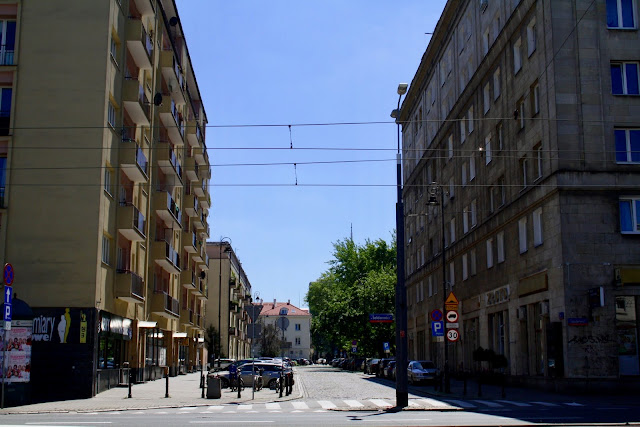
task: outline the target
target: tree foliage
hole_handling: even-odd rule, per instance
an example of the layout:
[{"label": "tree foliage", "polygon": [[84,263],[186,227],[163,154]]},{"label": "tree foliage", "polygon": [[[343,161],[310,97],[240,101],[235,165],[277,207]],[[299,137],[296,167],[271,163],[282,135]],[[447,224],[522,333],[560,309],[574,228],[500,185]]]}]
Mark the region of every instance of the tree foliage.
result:
[{"label": "tree foliage", "polygon": [[364,245],[357,245],[351,238],[334,243],[333,257],[328,263],[330,267],[316,281],[311,283],[305,299],[312,315],[312,339],[318,355],[331,355],[342,350],[351,351],[352,340],[358,342],[358,354],[367,356],[382,355],[382,342],[394,343],[394,333],[393,324],[369,324],[369,313],[394,313],[396,274],[396,247],[381,239],[374,241],[367,240]]},{"label": "tree foliage", "polygon": [[265,357],[275,357],[280,355],[281,351],[282,340],[280,335],[279,330],[276,326],[272,324],[267,324],[263,329],[260,338],[261,355]]},{"label": "tree foliage", "polygon": [[220,336],[217,330],[213,325],[209,325],[205,332],[204,338],[208,353],[209,357],[209,362],[211,362],[216,358],[224,358],[225,356],[221,354]]}]

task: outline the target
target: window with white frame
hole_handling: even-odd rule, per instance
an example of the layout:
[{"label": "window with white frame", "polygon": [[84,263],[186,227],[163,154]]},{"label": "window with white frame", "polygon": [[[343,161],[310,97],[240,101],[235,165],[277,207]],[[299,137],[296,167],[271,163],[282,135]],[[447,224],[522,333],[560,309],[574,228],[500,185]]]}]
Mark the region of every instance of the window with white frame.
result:
[{"label": "window with white frame", "polygon": [[456,220],[455,222],[455,217],[450,220],[450,241],[451,243],[455,242],[456,238],[455,227]]},{"label": "window with white frame", "polygon": [[469,216],[470,210],[468,206],[464,206],[462,214],[463,218],[463,233],[466,234],[469,230]]},{"label": "window with white frame", "polygon": [[106,165],[105,164],[104,171],[104,189],[107,194],[112,195],[113,177],[113,171],[110,166]]},{"label": "window with white frame", "polygon": [[301,339],[300,337],[296,337],[295,340],[295,345],[299,346],[300,344],[301,346]]},{"label": "window with white frame", "polygon": [[543,171],[542,156],[542,147],[541,143],[538,143],[534,148],[534,166],[535,180],[540,179],[542,176]]},{"label": "window with white frame", "polygon": [[486,56],[488,52],[490,44],[490,31],[491,30],[487,29],[486,30],[483,34],[482,40],[483,46],[482,44],[483,50],[483,56]]},{"label": "window with white frame", "polygon": [[521,176],[522,186],[524,188],[526,188],[528,184],[528,160],[525,155],[520,161]]},{"label": "window with white frame", "polygon": [[632,29],[637,28],[636,19],[636,0],[606,0],[607,26],[612,29]]},{"label": "window with white frame", "polygon": [[542,208],[538,208],[533,211],[532,217],[534,246],[538,246],[542,245],[543,241],[542,217]]},{"label": "window with white frame", "polygon": [[110,42],[110,54],[113,61],[117,66],[117,60],[118,44],[114,37],[112,35]]},{"label": "window with white frame", "polygon": [[483,88],[483,106],[485,116],[488,112],[489,112],[491,103],[490,84],[490,82],[486,82]]},{"label": "window with white frame", "polygon": [[449,135],[447,145],[448,143],[448,160],[450,160],[452,159],[454,154],[453,143],[453,135]]},{"label": "window with white frame", "polygon": [[497,67],[493,74],[493,88],[494,90],[493,95],[494,97],[494,101],[498,99],[501,93],[501,88],[500,71],[500,67]]},{"label": "window with white frame", "polygon": [[470,212],[471,226],[472,228],[476,226],[477,224],[477,201],[478,200],[474,199],[471,201],[470,208]]},{"label": "window with white frame", "polygon": [[461,167],[461,183],[462,187],[465,187],[467,183],[467,164],[468,163],[464,162]]},{"label": "window with white frame", "polygon": [[521,254],[526,252],[528,247],[527,240],[527,218],[523,216],[518,222],[519,249]]},{"label": "window with white frame", "polygon": [[484,148],[485,162],[486,165],[490,164],[492,160],[491,141],[492,138],[490,134],[485,137],[485,144]]},{"label": "window with white frame", "polygon": [[477,274],[476,255],[476,250],[475,248],[470,250],[470,272],[471,276],[475,276]]},{"label": "window with white frame", "polygon": [[453,260],[449,265],[449,282],[451,287],[453,287],[455,284],[455,266]]},{"label": "window with white frame", "polygon": [[113,104],[109,101],[108,102],[108,123],[111,127],[115,128],[116,126],[116,110]]},{"label": "window with white frame", "polygon": [[640,163],[640,128],[630,129],[616,128],[614,131],[615,139],[616,161],[618,163]]},{"label": "window with white frame", "polygon": [[489,238],[486,242],[486,264],[488,269],[493,267],[494,263],[493,254],[493,238]]},{"label": "window with white frame", "polygon": [[505,254],[504,235],[504,231],[500,231],[496,236],[497,250],[497,263],[501,263],[505,261]]},{"label": "window with white frame", "polygon": [[617,95],[636,95],[640,94],[639,89],[639,83],[640,79],[639,74],[639,62],[612,62],[610,66],[611,76],[612,94]]},{"label": "window with white frame", "polygon": [[107,265],[111,265],[111,259],[110,255],[111,251],[111,240],[108,235],[103,234],[102,239],[102,253],[101,255],[102,259],[102,263],[106,264]]},{"label": "window with white frame", "polygon": [[535,84],[531,86],[530,91],[531,104],[532,112],[532,116],[533,116],[537,115],[540,111],[540,104],[539,95],[540,91],[538,82],[535,83]]},{"label": "window with white frame", "polygon": [[469,162],[469,180],[470,182],[474,180],[476,176],[475,159],[475,157],[473,153],[470,157]]},{"label": "window with white frame", "polygon": [[529,23],[527,27],[527,41],[528,55],[529,57],[535,52],[537,43],[536,21],[534,17]]},{"label": "window with white frame", "polygon": [[459,122],[460,130],[460,135],[461,144],[463,144],[466,139],[466,117],[462,117]]},{"label": "window with white frame", "polygon": [[449,182],[449,199],[453,199],[455,196],[455,189],[454,178],[452,177],[450,177]]},{"label": "window with white frame", "polygon": [[620,197],[619,202],[620,231],[624,234],[640,234],[640,196],[626,196]]},{"label": "window with white frame", "polygon": [[427,280],[428,280],[428,296],[431,297],[434,295],[433,283],[432,276],[429,276]]},{"label": "window with white frame", "polygon": [[519,124],[519,129],[524,129],[525,125],[525,102],[523,98],[522,98],[518,101],[517,105]]},{"label": "window with white frame", "polygon": [[521,70],[522,66],[522,43],[520,38],[519,38],[514,42],[513,47],[513,56],[514,74],[516,74]]},{"label": "window with white frame", "polygon": [[466,253],[462,255],[462,277],[463,281],[464,281],[468,280],[469,276],[468,267],[468,254]]},{"label": "window with white frame", "polygon": [[468,133],[471,134],[474,130],[474,107],[470,105],[468,112],[467,111],[468,129]]}]

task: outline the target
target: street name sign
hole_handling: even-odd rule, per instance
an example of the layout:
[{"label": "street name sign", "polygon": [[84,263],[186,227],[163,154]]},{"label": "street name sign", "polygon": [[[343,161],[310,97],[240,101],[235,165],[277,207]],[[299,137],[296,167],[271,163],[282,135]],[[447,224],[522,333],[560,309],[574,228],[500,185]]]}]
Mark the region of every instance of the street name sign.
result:
[{"label": "street name sign", "polygon": [[387,314],[369,314],[369,322],[372,323],[392,323],[393,321],[393,314],[385,313]]}]

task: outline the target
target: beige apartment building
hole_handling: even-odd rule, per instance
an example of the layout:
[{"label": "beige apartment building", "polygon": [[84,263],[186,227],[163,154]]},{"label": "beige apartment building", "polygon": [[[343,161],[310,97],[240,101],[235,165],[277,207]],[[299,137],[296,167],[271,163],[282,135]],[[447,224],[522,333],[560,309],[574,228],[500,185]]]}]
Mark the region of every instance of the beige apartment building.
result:
[{"label": "beige apartment building", "polygon": [[[269,325],[275,326],[282,336],[283,343],[281,350],[281,356],[297,360],[303,358],[311,360],[313,355],[311,345],[311,320],[312,316],[308,310],[302,309],[291,304],[290,299],[285,302],[278,302],[274,299],[273,303],[260,301],[262,305],[262,309],[258,318],[258,322],[263,328]],[[285,325],[288,320],[288,325],[283,332],[278,322],[282,318],[286,318]],[[260,349],[257,345],[255,353],[260,354]]]},{"label": "beige apartment building", "polygon": [[14,292],[31,306],[35,313],[31,375],[35,400],[86,397],[126,381],[127,367],[132,368],[135,381],[145,381],[185,372],[200,364],[202,354],[201,335],[204,331],[208,265],[205,243],[209,233],[208,221],[210,168],[205,141],[207,119],[174,0],[108,0],[94,1],[0,0],[0,18],[3,40],[0,48],[2,180],[0,257],[15,268]]},{"label": "beige apartment building", "polygon": [[[409,358],[433,359],[443,368],[445,341],[448,348],[448,367],[455,372],[505,372],[511,380],[547,386],[618,387],[635,385],[640,371],[638,352],[638,326],[640,287],[640,103],[638,92],[640,49],[637,1],[448,0],[401,108],[403,153]],[[434,336],[431,316],[452,290],[459,301],[457,315],[450,314],[453,341]],[[494,352],[490,359],[507,365],[479,360],[479,348]]]},{"label": "beige apartment building", "polygon": [[206,251],[210,259],[208,281],[208,286],[210,298],[206,303],[206,309],[207,315],[205,328],[212,325],[220,334],[221,355],[209,354],[208,358],[210,365],[219,358],[228,358],[239,360],[251,357],[251,341],[247,333],[250,320],[245,308],[251,303],[251,284],[243,268],[230,243],[222,241],[220,242],[207,242]]}]

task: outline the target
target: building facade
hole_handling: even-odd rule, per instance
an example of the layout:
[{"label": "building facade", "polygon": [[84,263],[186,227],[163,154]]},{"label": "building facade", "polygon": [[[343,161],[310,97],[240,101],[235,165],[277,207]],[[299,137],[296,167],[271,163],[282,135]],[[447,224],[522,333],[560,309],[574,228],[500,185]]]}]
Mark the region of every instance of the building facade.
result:
[{"label": "building facade", "polygon": [[[449,370],[476,372],[499,367],[514,381],[581,385],[598,380],[617,386],[640,374],[637,325],[640,290],[640,134],[638,84],[640,49],[637,1],[448,0],[401,108],[403,152],[405,226],[410,358],[433,358],[443,367],[445,338],[433,337],[430,314],[436,309],[443,310],[444,300],[452,290],[458,300],[457,341],[447,343]],[[506,365],[482,360],[480,347],[506,361]]]},{"label": "building facade", "polygon": [[[311,360],[312,356],[311,345],[311,315],[308,310],[301,309],[291,304],[289,299],[287,302],[278,302],[274,299],[273,303],[268,303],[260,302],[263,306],[257,321],[263,328],[269,325],[275,326],[283,338],[284,342],[281,356],[293,359],[298,359],[303,358]],[[288,319],[288,326],[283,331],[278,324],[278,320],[283,318]],[[258,347],[257,353],[261,352]]]},{"label": "building facade", "polygon": [[[208,223],[210,166],[204,138],[207,120],[175,3],[171,0],[108,0],[97,2],[71,0],[64,2],[0,0],[2,39],[0,65],[2,105],[1,160],[0,256],[16,270],[14,290],[36,313],[31,376],[35,399],[86,397],[126,381],[126,368],[132,368],[137,382],[185,372],[200,363],[202,350],[198,340],[204,330],[207,260],[205,244],[209,231]],[[51,383],[62,385],[50,397]]]},{"label": "building facade", "polygon": [[251,284],[230,243],[223,242],[207,242],[207,250],[210,260],[210,273],[208,277],[208,287],[210,291],[210,298],[207,304],[207,327],[213,325],[220,333],[220,339],[222,355],[208,355],[210,361],[219,357],[239,360],[251,357],[251,341],[247,333],[247,326],[250,321],[244,308],[251,303]]}]

